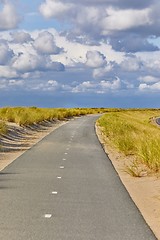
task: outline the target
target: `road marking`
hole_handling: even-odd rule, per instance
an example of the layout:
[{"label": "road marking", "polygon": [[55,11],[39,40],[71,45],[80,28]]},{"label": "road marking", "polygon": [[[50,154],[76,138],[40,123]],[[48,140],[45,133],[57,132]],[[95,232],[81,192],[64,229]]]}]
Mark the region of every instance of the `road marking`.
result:
[{"label": "road marking", "polygon": [[64,166],[60,166],[60,169],[64,169]]},{"label": "road marking", "polygon": [[45,214],[44,217],[49,219],[50,218],[52,217],[52,214]]},{"label": "road marking", "polygon": [[66,161],[66,158],[63,158],[63,161]]},{"label": "road marking", "polygon": [[57,176],[57,179],[61,179],[62,177],[61,176]]},{"label": "road marking", "polygon": [[65,156],[66,155],[69,153],[65,152]]},{"label": "road marking", "polygon": [[59,193],[56,191],[52,191],[53,196],[54,195],[57,195]]}]

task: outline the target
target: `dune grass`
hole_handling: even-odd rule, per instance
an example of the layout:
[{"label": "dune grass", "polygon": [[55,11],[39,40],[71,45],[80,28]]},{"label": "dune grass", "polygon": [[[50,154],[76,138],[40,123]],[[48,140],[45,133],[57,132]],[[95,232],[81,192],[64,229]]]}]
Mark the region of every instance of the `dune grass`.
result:
[{"label": "dune grass", "polygon": [[0,108],[0,120],[8,122],[13,122],[19,124],[17,125],[25,126],[37,123],[39,123],[46,120],[48,121],[57,120],[61,120],[72,117],[85,115],[87,114],[102,113],[108,111],[108,109],[94,108],[75,108],[71,109],[59,108],[47,108],[27,107],[7,107],[3,108]]},{"label": "dune grass", "polygon": [[108,113],[101,117],[98,121],[99,124],[102,128],[105,135],[109,140],[110,144],[116,148],[121,152],[126,155],[133,155],[135,160],[132,165],[128,167],[128,171],[132,172],[134,176],[134,174],[138,175],[139,172],[135,173],[141,164],[145,165],[151,172],[160,172],[160,129],[157,125],[153,123],[152,118],[160,116],[160,110],[151,110],[127,110],[126,111],[122,110],[118,112]]},{"label": "dune grass", "polygon": [[47,108],[27,107],[7,107],[3,108],[0,108],[0,135],[2,135],[7,134],[8,128],[7,129],[8,122],[16,123],[17,124],[21,126],[27,126],[35,124],[39,124],[45,121],[48,121],[65,120],[73,117],[85,115],[87,114],[102,113],[108,110],[109,109],[101,109],[94,108],[96,109],[84,108],[75,108],[71,109],[59,108]]},{"label": "dune grass", "polygon": [[0,122],[0,135],[8,133],[7,132],[7,127],[5,123],[4,122]]}]

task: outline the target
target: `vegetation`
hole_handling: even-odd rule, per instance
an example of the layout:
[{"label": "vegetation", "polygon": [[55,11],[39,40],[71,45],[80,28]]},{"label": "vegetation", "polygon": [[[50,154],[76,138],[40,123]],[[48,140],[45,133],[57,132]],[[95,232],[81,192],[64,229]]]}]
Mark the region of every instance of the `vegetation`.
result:
[{"label": "vegetation", "polygon": [[4,108],[0,108],[0,134],[7,134],[7,122],[13,122],[19,125],[24,126],[40,123],[44,121],[64,120],[72,117],[85,115],[90,114],[106,113],[98,121],[99,125],[101,126],[105,135],[111,144],[120,151],[126,155],[133,155],[135,160],[132,164],[127,167],[126,171],[134,176],[140,176],[140,165],[147,166],[148,169],[153,172],[160,172],[160,129],[157,125],[153,123],[152,118],[160,116],[160,110],[154,109],[125,109],[127,110],[122,109],[88,108],[75,108],[71,109],[59,108],[48,108],[26,107],[6,107]]},{"label": "vegetation", "polygon": [[0,122],[0,135],[8,133],[7,132],[7,127],[5,123],[4,122]]},{"label": "vegetation", "polygon": [[131,110],[122,110],[118,112],[111,112],[104,115],[98,120],[99,125],[101,126],[105,135],[111,144],[121,152],[126,155],[133,155],[135,159],[131,166],[127,166],[127,172],[134,176],[139,176],[140,166],[145,166],[150,171],[155,173],[160,171],[160,128],[155,124],[153,124],[153,118],[160,116],[160,110],[152,109],[153,110],[146,109],[142,110],[136,109]]},{"label": "vegetation", "polygon": [[118,111],[115,109],[95,108],[72,108],[68,109],[62,108],[47,108],[27,107],[6,107],[4,108],[0,108],[0,121],[7,122],[13,122],[19,125],[24,126],[35,124],[44,121],[62,120],[77,116],[80,116],[88,114],[95,114],[102,113],[110,111]]},{"label": "vegetation", "polygon": [[14,108],[8,107],[4,108],[1,108],[0,111],[0,120],[6,121],[9,122],[13,122],[24,126],[42,122],[42,121],[46,120],[50,121],[55,120],[62,120],[66,118],[70,118],[70,117],[83,115],[87,114],[98,113],[102,112],[104,110],[98,109],[49,109],[45,108],[29,107],[16,107]]}]

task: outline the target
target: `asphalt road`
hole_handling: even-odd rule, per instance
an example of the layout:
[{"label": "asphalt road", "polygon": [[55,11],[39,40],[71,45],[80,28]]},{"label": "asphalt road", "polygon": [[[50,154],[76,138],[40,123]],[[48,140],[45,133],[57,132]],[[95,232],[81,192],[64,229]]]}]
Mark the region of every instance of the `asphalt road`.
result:
[{"label": "asphalt road", "polygon": [[121,182],[111,163],[104,152],[98,140],[94,131],[94,123],[98,116],[87,116],[69,122],[53,132],[25,153],[0,173],[0,239],[5,240],[149,240],[156,239],[128,194]]}]

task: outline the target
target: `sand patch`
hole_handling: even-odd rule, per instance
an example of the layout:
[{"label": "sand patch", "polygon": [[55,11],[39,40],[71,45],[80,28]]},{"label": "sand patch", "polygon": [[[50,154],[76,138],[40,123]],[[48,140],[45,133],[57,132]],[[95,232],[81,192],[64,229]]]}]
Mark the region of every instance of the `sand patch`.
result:
[{"label": "sand patch", "polygon": [[114,149],[108,144],[99,126],[97,124],[96,127],[96,132],[99,139],[106,153],[111,161],[121,180],[124,185],[143,216],[145,220],[152,230],[156,236],[158,240],[160,240],[160,178],[156,176],[149,176],[137,177],[133,177],[127,173],[126,172],[126,164],[128,161],[132,161],[132,156],[130,157],[125,157],[125,156]]}]

